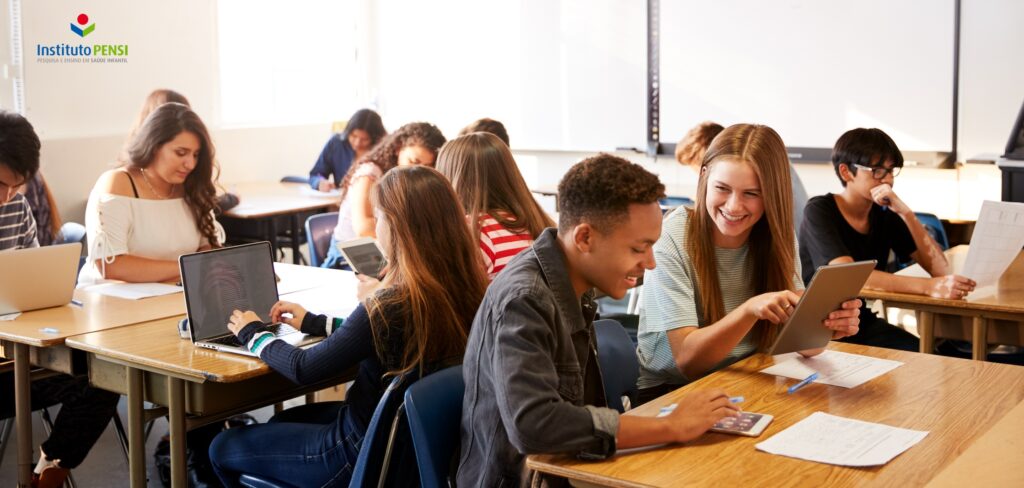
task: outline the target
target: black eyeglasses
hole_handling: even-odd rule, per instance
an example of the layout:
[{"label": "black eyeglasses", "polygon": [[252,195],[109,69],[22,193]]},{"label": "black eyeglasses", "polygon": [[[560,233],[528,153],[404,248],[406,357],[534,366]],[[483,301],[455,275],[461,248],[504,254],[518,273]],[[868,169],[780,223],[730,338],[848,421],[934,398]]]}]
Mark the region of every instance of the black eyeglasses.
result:
[{"label": "black eyeglasses", "polygon": [[866,166],[854,163],[852,166],[857,167],[855,168],[865,170],[871,172],[873,178],[877,180],[883,180],[888,174],[892,174],[894,178],[900,174],[901,167],[897,166],[890,168],[875,166]]}]

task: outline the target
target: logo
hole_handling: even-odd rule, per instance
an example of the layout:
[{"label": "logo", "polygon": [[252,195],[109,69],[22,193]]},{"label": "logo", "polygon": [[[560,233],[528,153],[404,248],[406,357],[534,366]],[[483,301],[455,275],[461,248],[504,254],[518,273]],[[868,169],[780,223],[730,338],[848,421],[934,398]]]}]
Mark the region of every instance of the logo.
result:
[{"label": "logo", "polygon": [[89,24],[89,17],[84,13],[80,13],[77,18],[77,26],[74,22],[70,24],[71,31],[83,38],[95,30],[95,23]]}]

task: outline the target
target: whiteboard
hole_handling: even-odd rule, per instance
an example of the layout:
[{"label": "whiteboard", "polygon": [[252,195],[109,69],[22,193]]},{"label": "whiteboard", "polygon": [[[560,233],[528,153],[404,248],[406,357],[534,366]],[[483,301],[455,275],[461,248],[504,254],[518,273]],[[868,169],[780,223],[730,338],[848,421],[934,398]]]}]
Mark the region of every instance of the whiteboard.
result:
[{"label": "whiteboard", "polygon": [[490,117],[502,121],[508,129],[513,149],[611,150],[618,146],[644,146],[646,121],[646,2],[625,0],[445,0],[427,2],[412,0],[374,1],[373,75],[370,85],[377,87],[375,100],[389,131],[410,121],[423,120],[435,123],[452,139],[461,128],[477,118]]},{"label": "whiteboard", "polygon": [[764,123],[776,129],[789,147],[831,147],[842,133],[854,127],[877,127],[886,131],[903,151],[950,151],[952,143],[954,0],[778,0],[765,2],[749,0],[717,0],[712,2],[661,0],[661,142],[676,142],[695,124],[708,119],[727,125],[742,122]]}]

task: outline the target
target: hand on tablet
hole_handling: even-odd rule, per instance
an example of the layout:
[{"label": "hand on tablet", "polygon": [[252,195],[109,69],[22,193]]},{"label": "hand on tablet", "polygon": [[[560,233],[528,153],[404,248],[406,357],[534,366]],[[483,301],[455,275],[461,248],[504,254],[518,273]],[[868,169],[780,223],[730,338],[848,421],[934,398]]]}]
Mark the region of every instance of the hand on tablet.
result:
[{"label": "hand on tablet", "polygon": [[859,316],[862,303],[860,299],[854,299],[843,302],[838,309],[830,313],[827,318],[823,321],[823,325],[828,328],[833,330],[833,340],[855,335],[859,330]]},{"label": "hand on tablet", "polygon": [[[285,323],[291,326],[297,330],[301,330],[301,326],[307,312],[303,307],[295,303],[284,301],[279,301],[272,306],[270,313],[272,321]],[[291,317],[286,317],[282,314],[289,314]]]},{"label": "hand on tablet", "polygon": [[752,297],[746,301],[744,305],[748,313],[757,320],[766,320],[774,324],[784,323],[794,311],[796,305],[799,301],[799,295],[793,291],[785,290],[783,291],[766,293]]},{"label": "hand on tablet", "polygon": [[262,320],[252,311],[247,311],[243,312],[238,310],[234,310],[229,320],[228,326],[232,333],[237,336],[240,330],[253,321],[258,321]]},{"label": "hand on tablet", "polygon": [[359,282],[357,285],[357,298],[361,303],[367,298],[375,293],[381,287],[381,282],[374,278],[361,274],[355,274]]},{"label": "hand on tablet", "polygon": [[736,417],[739,413],[739,409],[735,404],[731,403],[727,394],[721,390],[705,390],[690,393],[680,398],[674,411],[665,417],[675,432],[675,442],[686,442],[700,436],[722,419],[726,417]]}]

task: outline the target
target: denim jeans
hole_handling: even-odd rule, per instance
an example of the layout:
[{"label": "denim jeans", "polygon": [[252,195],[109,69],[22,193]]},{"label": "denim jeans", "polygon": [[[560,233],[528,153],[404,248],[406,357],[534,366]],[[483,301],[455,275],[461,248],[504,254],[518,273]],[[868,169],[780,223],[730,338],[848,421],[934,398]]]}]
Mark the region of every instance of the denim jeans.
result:
[{"label": "denim jeans", "polygon": [[347,405],[343,402],[325,402],[291,408],[275,416],[266,424],[230,429],[219,434],[210,446],[209,455],[215,472],[226,487],[238,487],[240,475],[246,474],[305,487],[325,487],[348,486],[364,432],[353,423],[345,412]]}]

